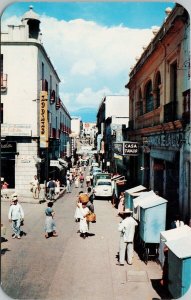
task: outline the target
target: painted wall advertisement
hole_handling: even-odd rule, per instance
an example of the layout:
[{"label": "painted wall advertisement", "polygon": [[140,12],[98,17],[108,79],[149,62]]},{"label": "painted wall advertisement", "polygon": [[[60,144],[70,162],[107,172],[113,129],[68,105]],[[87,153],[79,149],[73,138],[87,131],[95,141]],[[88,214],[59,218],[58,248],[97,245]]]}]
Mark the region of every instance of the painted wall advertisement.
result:
[{"label": "painted wall advertisement", "polygon": [[47,148],[48,146],[48,100],[48,95],[46,91],[41,91],[40,94],[40,147],[43,148]]}]

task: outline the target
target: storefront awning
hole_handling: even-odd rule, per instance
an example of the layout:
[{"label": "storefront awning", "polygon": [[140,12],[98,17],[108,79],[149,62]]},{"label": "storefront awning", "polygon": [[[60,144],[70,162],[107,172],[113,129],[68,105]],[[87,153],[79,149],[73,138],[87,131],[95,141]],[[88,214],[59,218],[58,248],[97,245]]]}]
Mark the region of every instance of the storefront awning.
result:
[{"label": "storefront awning", "polygon": [[157,159],[166,160],[164,161],[174,162],[176,158],[176,153],[177,153],[176,151],[159,149],[151,149],[150,155],[152,155],[150,156]]},{"label": "storefront awning", "polygon": [[64,160],[60,158],[58,158],[59,163],[64,167],[67,168],[68,167],[68,163]]}]

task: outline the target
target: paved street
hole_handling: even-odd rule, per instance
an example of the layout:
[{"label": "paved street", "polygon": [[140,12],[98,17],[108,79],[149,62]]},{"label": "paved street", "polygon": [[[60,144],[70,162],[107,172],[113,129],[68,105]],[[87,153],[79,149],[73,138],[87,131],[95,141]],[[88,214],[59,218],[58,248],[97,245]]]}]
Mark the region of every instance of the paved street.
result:
[{"label": "paved street", "polygon": [[25,222],[23,229],[25,233],[21,240],[15,240],[11,238],[11,234],[10,225],[7,219],[7,214],[9,207],[9,203],[2,201],[2,223],[7,227],[7,231],[4,237],[8,240],[2,243],[2,288],[10,297],[18,299],[42,299],[85,300],[94,299],[98,300],[113,299],[117,300],[130,299],[142,300],[147,299],[161,299],[161,292],[153,288],[161,277],[161,267],[155,262],[149,261],[148,265],[144,264],[135,252],[134,265],[116,266],[117,260],[116,255],[118,251],[119,235],[117,228],[120,218],[116,216],[117,212],[108,201],[96,200],[94,202],[97,221],[95,224],[90,223],[90,230],[91,236],[84,240],[78,234],[79,223],[74,222],[75,203],[79,189],[73,187],[72,194],[66,194],[54,203],[54,207],[56,214],[56,218],[57,228],[59,236],[46,239],[44,237],[44,211],[46,203],[38,204],[22,203],[25,213]]}]

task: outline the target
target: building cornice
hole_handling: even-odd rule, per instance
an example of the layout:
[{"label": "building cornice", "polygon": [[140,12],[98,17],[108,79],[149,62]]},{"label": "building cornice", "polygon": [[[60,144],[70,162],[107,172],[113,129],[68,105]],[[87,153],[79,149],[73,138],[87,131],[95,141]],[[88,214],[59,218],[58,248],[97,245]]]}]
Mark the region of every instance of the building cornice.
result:
[{"label": "building cornice", "polygon": [[1,46],[14,46],[12,45],[17,46],[36,46],[44,55],[44,56],[49,64],[54,73],[54,74],[56,77],[58,81],[58,82],[62,82],[61,81],[51,61],[47,54],[47,53],[44,47],[43,46],[43,45],[38,42],[32,41],[1,41]]}]

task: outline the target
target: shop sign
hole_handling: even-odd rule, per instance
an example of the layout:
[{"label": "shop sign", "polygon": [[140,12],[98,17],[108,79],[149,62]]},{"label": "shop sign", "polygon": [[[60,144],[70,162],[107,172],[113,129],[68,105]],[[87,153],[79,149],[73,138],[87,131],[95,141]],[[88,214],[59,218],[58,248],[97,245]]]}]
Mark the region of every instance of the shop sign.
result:
[{"label": "shop sign", "polygon": [[130,142],[126,141],[128,142],[124,142],[124,147],[123,154],[126,155],[130,155],[135,156],[133,155],[138,155],[139,145],[138,147],[138,142]]},{"label": "shop sign", "polygon": [[134,142],[127,141],[119,143],[114,143],[114,152],[115,154],[124,155],[129,155],[131,156],[138,155],[139,147],[138,142]]},{"label": "shop sign", "polygon": [[147,139],[147,144],[148,146],[163,147],[179,148],[181,144],[181,140],[183,139],[183,134],[181,133],[167,133],[158,135],[150,136]]},{"label": "shop sign", "polygon": [[31,136],[31,125],[25,124],[9,124],[3,123],[5,124],[1,124],[1,136]]},{"label": "shop sign", "polygon": [[41,91],[40,94],[40,147],[43,148],[47,148],[48,146],[48,95],[46,91]]},{"label": "shop sign", "polygon": [[1,153],[16,153],[16,142],[2,141],[1,142]]},{"label": "shop sign", "polygon": [[113,144],[114,146],[114,150],[113,150],[115,154],[123,155],[123,142],[119,143],[115,143]]},{"label": "shop sign", "polygon": [[57,160],[50,160],[50,167],[54,167],[59,166],[59,161]]}]

